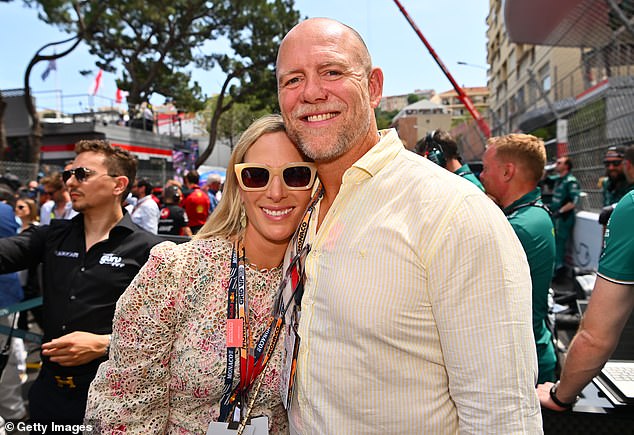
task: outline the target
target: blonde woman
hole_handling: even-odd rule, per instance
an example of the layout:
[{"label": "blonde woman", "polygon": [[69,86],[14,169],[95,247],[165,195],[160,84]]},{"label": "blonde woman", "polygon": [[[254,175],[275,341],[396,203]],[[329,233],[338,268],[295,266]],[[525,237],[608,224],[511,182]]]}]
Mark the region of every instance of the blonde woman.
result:
[{"label": "blonde woman", "polygon": [[[231,371],[228,354],[241,361],[243,352],[253,349],[248,342],[257,342],[269,326],[270,315],[282,272],[281,266],[287,245],[306,209],[316,175],[314,165],[306,161],[289,139],[280,116],[270,115],[257,120],[245,131],[233,152],[229,163],[223,197],[215,211],[193,241],[181,245],[165,242],[154,248],[148,261],[117,303],[109,361],[102,364],[90,388],[86,420],[101,433],[204,434],[210,427],[232,419],[235,409],[246,409],[246,401],[220,406],[226,383],[234,393],[247,365],[240,363]],[[261,374],[262,384],[250,415],[265,419],[271,434],[287,433],[287,418],[278,393],[281,344]],[[241,307],[247,312],[241,324],[252,338],[239,342],[243,334],[228,334],[237,319],[228,313]],[[244,305],[236,306],[235,288],[242,280],[246,280]],[[252,398],[252,392],[247,385],[246,392]],[[247,397],[239,390],[236,397]]]}]

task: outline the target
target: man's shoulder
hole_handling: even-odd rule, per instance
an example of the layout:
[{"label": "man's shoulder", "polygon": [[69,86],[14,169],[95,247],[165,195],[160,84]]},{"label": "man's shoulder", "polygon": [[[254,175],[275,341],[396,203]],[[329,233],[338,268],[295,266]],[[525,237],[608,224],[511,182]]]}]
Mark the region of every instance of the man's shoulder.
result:
[{"label": "man's shoulder", "polygon": [[165,240],[157,235],[151,233],[147,231],[135,224],[131,231],[123,238],[128,242],[132,241],[141,245],[150,248],[155,245]]}]

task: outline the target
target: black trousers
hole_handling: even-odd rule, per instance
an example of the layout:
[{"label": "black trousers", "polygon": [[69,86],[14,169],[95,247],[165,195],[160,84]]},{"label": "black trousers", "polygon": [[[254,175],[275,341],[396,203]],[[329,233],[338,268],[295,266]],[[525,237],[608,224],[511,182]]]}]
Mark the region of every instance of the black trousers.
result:
[{"label": "black trousers", "polygon": [[[50,428],[52,423],[67,425],[82,425],[85,413],[89,386],[96,373],[86,374],[70,378],[66,376],[60,376],[56,378],[55,374],[43,367],[29,391],[29,408],[30,422],[46,424]],[[38,434],[42,432],[32,432],[30,434]]]}]

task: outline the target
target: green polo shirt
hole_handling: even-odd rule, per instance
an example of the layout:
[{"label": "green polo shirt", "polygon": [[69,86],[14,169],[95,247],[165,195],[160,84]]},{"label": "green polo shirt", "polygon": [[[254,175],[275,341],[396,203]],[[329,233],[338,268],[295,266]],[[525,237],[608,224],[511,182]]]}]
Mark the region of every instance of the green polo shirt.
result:
[{"label": "green polo shirt", "polygon": [[556,186],[553,193],[553,197],[550,204],[550,209],[554,212],[558,211],[562,206],[572,201],[575,205],[578,203],[580,196],[580,187],[577,179],[571,172],[561,177],[560,176],[556,182]]},{"label": "green polo shirt", "polygon": [[551,334],[546,324],[546,320],[548,313],[548,294],[555,263],[555,241],[553,221],[547,211],[537,205],[543,205],[541,198],[541,190],[538,186],[503,210],[518,237],[525,251],[529,265],[532,284],[532,296],[533,330],[537,349],[540,372],[542,367],[554,367],[556,360]]},{"label": "green polo shirt", "polygon": [[608,222],[607,228],[604,237],[604,247],[599,261],[598,270],[598,275],[610,281],[617,283],[630,285],[634,284],[634,191],[629,191],[618,203]]},{"label": "green polo shirt", "polygon": [[615,185],[614,181],[608,177],[607,177],[602,184],[603,202],[603,206],[607,206],[618,203],[623,196],[630,191],[634,189],[634,184],[630,185],[624,180],[618,180]]},{"label": "green polo shirt", "polygon": [[475,175],[467,164],[464,164],[453,173],[466,179],[477,186],[481,190],[484,192],[485,189],[480,181]]}]

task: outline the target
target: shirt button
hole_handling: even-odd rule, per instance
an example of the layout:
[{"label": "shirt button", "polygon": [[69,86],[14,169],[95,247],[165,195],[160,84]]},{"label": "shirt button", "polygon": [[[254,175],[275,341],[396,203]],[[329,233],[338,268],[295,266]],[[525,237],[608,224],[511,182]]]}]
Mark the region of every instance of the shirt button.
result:
[{"label": "shirt button", "polygon": [[85,271],[85,267],[81,267],[80,271],[83,272]]},{"label": "shirt button", "polygon": [[70,298],[71,302],[72,301],[76,300],[76,296],[75,295],[71,295]]},{"label": "shirt button", "polygon": [[62,325],[61,328],[64,332],[66,329],[66,325]]}]

